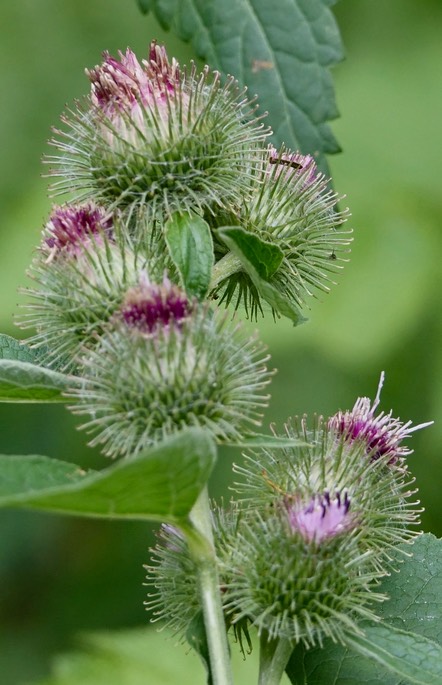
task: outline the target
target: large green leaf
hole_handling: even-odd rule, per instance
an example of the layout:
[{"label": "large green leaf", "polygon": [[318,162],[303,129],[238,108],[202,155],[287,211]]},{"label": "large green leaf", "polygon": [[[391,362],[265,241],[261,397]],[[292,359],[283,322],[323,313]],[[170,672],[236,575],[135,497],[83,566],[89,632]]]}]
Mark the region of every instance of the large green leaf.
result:
[{"label": "large green leaf", "polygon": [[40,357],[39,353],[9,336],[0,335],[0,402],[67,402],[66,398],[61,394],[76,382],[72,377],[45,367],[39,364]]},{"label": "large green leaf", "polygon": [[187,516],[210,475],[216,458],[216,449],[213,441],[206,432],[196,429],[188,429],[140,455],[138,458],[121,460],[105,470],[84,472],[78,466],[43,456],[0,455],[0,507],[14,507],[38,509],[57,513],[96,517],[135,519],[145,519],[176,522]]},{"label": "large green leaf", "polygon": [[176,212],[165,223],[165,238],[171,257],[179,272],[187,294],[202,299],[207,295],[214,261],[214,254],[213,243],[210,229],[207,223],[197,215],[183,214]]},{"label": "large green leaf", "polygon": [[[352,648],[346,648],[327,642],[323,649],[315,648],[307,651],[300,646],[295,649],[288,666],[287,672],[293,685],[373,685],[377,683],[384,685],[400,685],[405,682],[420,682],[438,685],[442,684],[442,674],[440,670],[442,658],[442,542],[429,533],[419,537],[412,547],[406,546],[405,550],[413,552],[413,556],[405,559],[398,553],[398,567],[401,573],[394,573],[383,581],[378,590],[389,595],[390,599],[378,607],[378,613],[383,619],[383,624],[376,626],[368,626],[365,647],[362,638],[356,645],[357,638],[351,635]],[[365,649],[365,656],[354,650],[361,652]],[[421,645],[417,642],[423,637]],[[408,670],[400,672],[399,668]]]},{"label": "large green leaf", "polygon": [[[166,631],[159,632],[148,627],[114,632],[105,632],[83,635],[77,641],[77,651],[57,656],[54,660],[50,676],[38,685],[177,685],[182,683],[196,685],[207,685],[207,678],[198,658],[189,649],[188,645],[177,644],[176,636]],[[244,660],[239,650],[234,645],[232,652],[234,671],[238,676],[237,682],[243,685],[255,685],[257,681],[257,671],[254,659]]]},{"label": "large green leaf", "polygon": [[354,635],[348,637],[347,644],[356,652],[376,661],[387,669],[411,682],[421,685],[442,685],[442,646],[414,633],[400,630],[387,625],[378,624],[365,627],[364,636]]},{"label": "large green leaf", "polygon": [[222,227],[216,231],[220,237],[227,246],[239,259],[244,269],[251,279],[259,294],[277,313],[290,319],[294,325],[298,325],[302,323],[306,320],[296,306],[289,300],[285,294],[281,292],[271,283],[260,275],[264,270],[262,262],[264,251],[264,245],[268,246],[267,252],[271,254],[270,267],[269,276],[278,260],[278,254],[270,249],[272,245],[264,243],[261,249],[258,251],[250,249],[250,246],[242,234],[246,233],[243,229],[236,227]]},{"label": "large green leaf", "polygon": [[196,53],[212,67],[237,77],[241,86],[247,86],[251,95],[258,93],[261,111],[269,113],[268,121],[274,132],[273,140],[277,146],[284,143],[289,147],[314,154],[323,170],[327,170],[324,154],[340,151],[327,122],[338,115],[329,68],[344,57],[337,25],[329,6],[332,2],[321,0],[280,0],[273,2],[265,0],[151,0],[142,6],[152,11],[165,29],[172,29],[182,40],[191,42]]},{"label": "large green leaf", "polygon": [[150,9],[150,0],[137,0],[138,5],[140,9],[144,14],[148,12]]}]

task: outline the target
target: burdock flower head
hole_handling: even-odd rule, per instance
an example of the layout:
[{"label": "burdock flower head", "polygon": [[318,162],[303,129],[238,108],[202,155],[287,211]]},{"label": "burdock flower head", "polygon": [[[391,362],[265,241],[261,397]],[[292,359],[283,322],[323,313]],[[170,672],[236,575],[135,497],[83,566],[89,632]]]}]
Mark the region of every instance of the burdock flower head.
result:
[{"label": "burdock flower head", "polygon": [[[347,209],[337,210],[337,202],[342,199],[329,186],[329,181],[318,170],[313,157],[283,148],[278,150],[271,146],[262,153],[260,167],[254,169],[250,179],[249,192],[239,198],[235,211],[206,219],[211,222],[217,236],[216,249],[220,272],[222,263],[234,262],[225,277],[218,280],[215,291],[226,303],[243,301],[253,318],[262,308],[262,303],[267,302],[279,314],[289,315],[288,308],[297,310],[303,307],[310,296],[330,290],[330,285],[334,283],[333,274],[340,270],[348,252],[351,231],[342,228],[349,214]],[[267,259],[267,268],[263,268],[255,256],[271,254],[272,260]],[[259,283],[256,271],[261,278]]]},{"label": "burdock flower head", "polygon": [[43,239],[40,249],[43,254],[47,254],[47,259],[51,261],[55,258],[59,258],[61,255],[78,256],[90,247],[92,241],[100,241],[100,237],[112,237],[112,217],[101,208],[92,203],[83,205],[63,206],[54,208],[43,232]]},{"label": "burdock flower head", "polygon": [[241,188],[246,191],[248,175],[257,162],[259,146],[268,134],[254,114],[255,109],[239,89],[235,80],[229,77],[223,85],[218,72],[211,73],[208,67],[198,74],[195,66],[181,69],[175,59],[169,60],[165,48],[152,41],[147,59],[140,61],[130,49],[115,58],[105,52],[103,64],[85,71],[91,83],[91,93],[83,106],[63,117],[66,128],[52,143],[63,153],[50,159],[54,166],[52,174],[61,179],[52,186],[57,193],[74,192],[77,198],[93,197],[106,206],[117,207],[129,217],[137,217],[142,225],[135,226],[135,220],[130,222],[132,231],[146,231],[146,222],[139,217],[165,218],[173,211],[210,209],[215,206],[232,207]]},{"label": "burdock flower head", "polygon": [[83,427],[95,434],[91,444],[101,444],[106,456],[132,456],[169,435],[189,426],[200,426],[209,430],[221,441],[236,439],[249,432],[261,421],[260,408],[267,406],[268,396],[262,393],[272,376],[265,366],[269,356],[263,355],[263,347],[253,338],[243,339],[238,328],[227,322],[226,317],[212,312],[207,306],[189,300],[184,292],[166,278],[160,284],[151,281],[144,275],[137,287],[129,289],[100,343],[83,361],[84,366],[82,387],[72,391],[72,396],[80,402],[72,410],[91,417]]},{"label": "burdock flower head", "polygon": [[411,421],[403,422],[398,418],[393,418],[391,409],[389,413],[381,412],[376,415],[380,400],[380,396],[385,376],[382,371],[375,399],[372,403],[369,398],[364,397],[358,398],[352,410],[344,412],[340,411],[329,419],[328,425],[338,436],[342,436],[346,442],[360,441],[364,444],[367,455],[373,460],[382,459],[390,465],[402,465],[406,456],[412,453],[411,449],[402,444],[403,440],[408,439],[412,433],[434,423],[428,422],[413,426]]},{"label": "burdock flower head", "polygon": [[90,204],[55,207],[44,229],[41,244],[29,272],[36,286],[22,290],[30,299],[30,303],[25,306],[28,311],[18,322],[22,328],[34,328],[36,332],[27,340],[32,346],[42,348],[45,363],[53,367],[69,369],[78,363],[81,351],[95,344],[107,322],[121,302],[123,295],[129,286],[136,283],[139,270],[144,264],[144,258],[134,253],[123,237],[111,214],[96,204]]},{"label": "burdock flower head", "polygon": [[373,591],[379,579],[398,566],[393,560],[392,551],[399,550],[406,555],[404,543],[414,539],[421,510],[417,508],[418,502],[412,499],[416,492],[411,478],[405,469],[388,468],[390,453],[371,459],[366,457],[373,454],[363,439],[349,439],[347,432],[337,433],[333,420],[317,417],[310,423],[305,416],[286,423],[285,435],[299,444],[280,450],[262,449],[246,456],[244,465],[234,467],[241,480],[234,486],[240,496],[240,514],[237,533],[229,536],[222,568],[231,570],[225,593],[225,608],[234,621],[246,618],[271,638],[282,637],[309,645],[319,643],[327,636],[340,641],[348,630],[357,630],[357,622],[373,612],[373,600],[383,600]]}]

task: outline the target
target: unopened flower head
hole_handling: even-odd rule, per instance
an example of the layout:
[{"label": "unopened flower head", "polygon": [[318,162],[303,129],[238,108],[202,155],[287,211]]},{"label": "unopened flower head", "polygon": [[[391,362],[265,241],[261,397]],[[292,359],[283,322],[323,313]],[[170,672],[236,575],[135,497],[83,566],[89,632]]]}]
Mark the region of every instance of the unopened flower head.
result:
[{"label": "unopened flower head", "polygon": [[[297,309],[302,308],[309,297],[321,292],[327,293],[334,282],[332,275],[341,269],[349,249],[351,231],[342,228],[349,215],[347,208],[339,212],[336,207],[341,198],[329,188],[327,179],[317,169],[314,159],[309,155],[302,155],[283,148],[278,151],[271,145],[262,155],[260,169],[255,169],[250,182],[251,192],[240,198],[234,212],[207,220],[214,226],[240,226],[243,230],[280,251],[280,260],[266,277],[270,285],[291,305]],[[238,262],[237,269],[217,285],[216,291],[227,304],[232,301],[243,301],[253,317],[261,310],[265,295],[261,295],[252,277],[242,263]],[[216,245],[220,259],[228,255],[229,246],[223,243],[221,230],[221,238]]]},{"label": "unopened flower head", "polygon": [[269,639],[285,638],[295,643],[302,642],[308,647],[322,642],[327,637],[342,641],[347,630],[357,631],[357,620],[374,618],[373,602],[384,599],[374,591],[381,573],[369,562],[374,553],[361,549],[356,521],[343,523],[350,515],[343,501],[340,507],[331,503],[329,511],[335,519],[324,524],[325,517],[307,521],[308,516],[315,518],[314,511],[287,512],[278,497],[274,497],[273,507],[265,510],[242,506],[241,515],[229,540],[228,532],[223,531],[225,552],[220,557],[220,576],[225,579],[224,600],[225,611],[232,623],[247,620]]},{"label": "unopened flower head", "polygon": [[145,257],[134,252],[124,239],[119,227],[102,208],[94,205],[55,208],[43,232],[43,238],[40,249],[29,270],[29,276],[35,281],[35,287],[23,291],[31,300],[25,307],[28,312],[19,319],[18,324],[25,329],[33,328],[37,332],[28,339],[29,344],[45,350],[45,364],[59,368],[69,369],[78,364],[81,353],[89,347],[95,345],[107,323],[121,304],[124,295],[129,287],[136,285],[145,264]]},{"label": "unopened flower head", "polygon": [[306,503],[299,500],[293,502],[291,497],[286,500],[287,513],[290,526],[293,531],[299,533],[305,540],[319,543],[323,540],[341,534],[354,526],[355,519],[350,511],[350,501],[347,490],[342,494],[338,490],[332,497],[327,490],[322,493],[318,493],[311,497],[310,501]]},{"label": "unopened flower head", "polygon": [[62,206],[54,208],[43,232],[43,241],[41,247],[42,253],[48,253],[48,259],[52,259],[59,254],[75,255],[80,253],[90,246],[91,240],[100,241],[100,237],[104,235],[110,237],[112,233],[112,217],[106,214],[104,209],[90,203],[84,205]]},{"label": "unopened flower head", "polygon": [[268,356],[263,354],[263,347],[253,338],[244,339],[238,326],[233,327],[223,315],[215,314],[204,305],[188,304],[185,294],[164,280],[161,285],[145,285],[138,289],[131,289],[123,299],[122,307],[113,320],[114,325],[102,338],[99,345],[83,360],[84,367],[82,388],[72,390],[72,396],[80,402],[72,410],[91,417],[83,427],[95,434],[91,444],[102,444],[104,453],[109,456],[130,456],[188,426],[200,426],[209,430],[221,441],[239,438],[261,423],[261,409],[267,405],[268,396],[263,394],[272,374],[266,367]]},{"label": "unopened flower head", "polygon": [[157,543],[154,548],[150,550],[152,556],[149,565],[144,566],[148,574],[146,583],[149,587],[148,599],[145,603],[146,609],[151,612],[151,623],[162,621],[164,627],[168,627],[176,634],[183,638],[192,620],[202,610],[198,588],[198,572],[196,563],[191,557],[187,542],[183,534],[176,527],[163,523],[157,536]]},{"label": "unopened flower head", "polygon": [[148,59],[140,61],[129,49],[117,59],[105,52],[103,63],[86,72],[91,82],[91,94],[83,107],[62,117],[66,127],[52,143],[63,153],[50,159],[54,166],[51,173],[61,179],[52,186],[56,193],[73,192],[80,198],[93,197],[106,206],[117,207],[131,217],[140,212],[157,218],[167,216],[174,211],[203,210],[215,207],[232,207],[241,188],[246,192],[250,169],[259,163],[260,147],[268,134],[255,114],[255,109],[239,89],[235,80],[230,77],[223,85],[217,72],[211,73],[207,66],[199,75],[195,66],[181,69],[175,59],[169,60],[164,48],[152,41]]},{"label": "unopened flower head", "polygon": [[347,442],[360,441],[364,442],[367,455],[373,460],[382,459],[391,465],[401,465],[405,457],[412,453],[411,449],[402,444],[403,440],[409,439],[412,433],[434,423],[429,422],[413,426],[411,421],[403,422],[398,418],[392,418],[392,410],[388,413],[382,412],[376,414],[380,401],[380,396],[385,376],[384,372],[382,372],[378,387],[376,396],[373,402],[368,398],[364,397],[358,398],[352,410],[344,412],[340,411],[329,419],[329,428],[344,438]]},{"label": "unopened flower head", "polygon": [[162,283],[158,285],[150,282],[144,274],[138,287],[130,289],[126,294],[120,310],[121,316],[127,326],[134,328],[149,334],[160,328],[164,329],[168,326],[180,327],[184,319],[189,316],[192,306],[185,294],[165,276]]}]

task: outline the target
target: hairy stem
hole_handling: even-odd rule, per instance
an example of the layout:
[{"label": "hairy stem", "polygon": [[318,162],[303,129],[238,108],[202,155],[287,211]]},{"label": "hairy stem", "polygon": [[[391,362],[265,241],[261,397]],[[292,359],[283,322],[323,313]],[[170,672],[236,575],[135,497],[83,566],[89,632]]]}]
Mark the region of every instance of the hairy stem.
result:
[{"label": "hairy stem", "polygon": [[258,685],[279,685],[284,674],[288,661],[293,650],[293,646],[289,640],[279,638],[271,640],[269,638],[267,632],[262,632],[260,642],[260,655],[259,678]]},{"label": "hairy stem", "polygon": [[197,565],[201,598],[210,662],[210,669],[213,685],[233,685],[230,658],[221,599],[214,546],[210,509],[207,488],[204,488],[192,510],[190,517],[193,525],[186,531],[190,551]]}]

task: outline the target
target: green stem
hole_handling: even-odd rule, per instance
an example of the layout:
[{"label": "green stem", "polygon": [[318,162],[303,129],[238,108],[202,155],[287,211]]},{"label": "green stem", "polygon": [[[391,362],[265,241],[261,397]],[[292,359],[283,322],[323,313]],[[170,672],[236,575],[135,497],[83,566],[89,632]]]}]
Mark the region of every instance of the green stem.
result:
[{"label": "green stem", "polygon": [[221,258],[213,267],[211,281],[209,287],[209,292],[218,286],[224,279],[243,268],[240,260],[231,252],[229,252]]},{"label": "green stem", "polygon": [[278,639],[269,640],[267,632],[261,633],[260,644],[260,660],[258,685],[279,685],[293,649],[293,645],[289,640],[280,638]]},{"label": "green stem", "polygon": [[233,681],[227,637],[223,612],[215,553],[209,501],[207,488],[205,488],[200,495],[190,514],[191,521],[193,525],[186,530],[189,547],[198,568],[199,583],[210,662],[210,666],[213,685],[233,685]]}]

